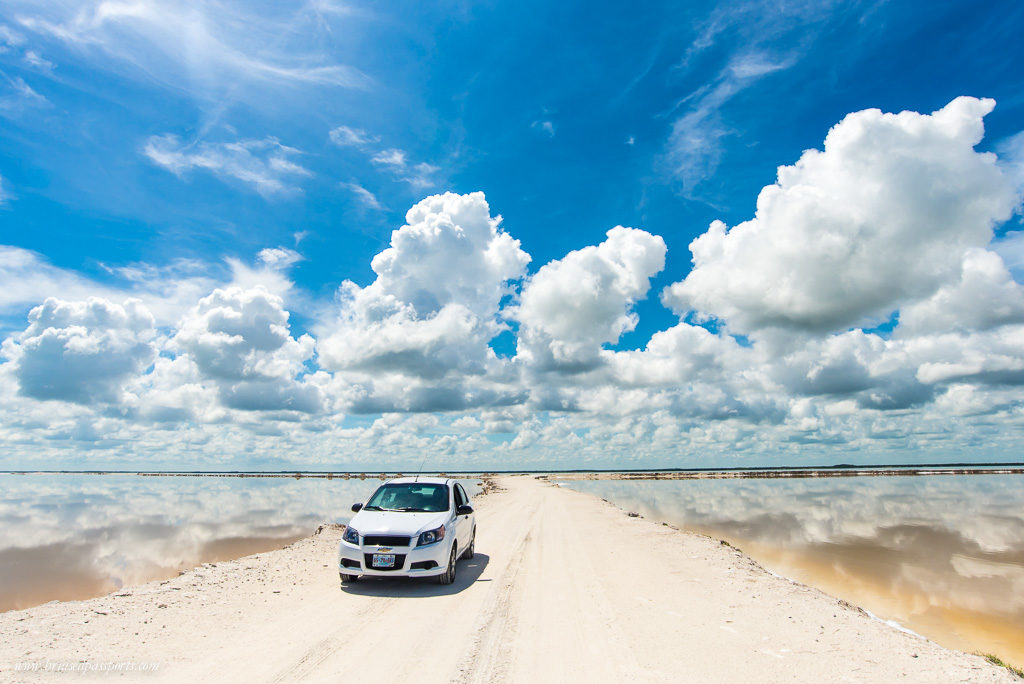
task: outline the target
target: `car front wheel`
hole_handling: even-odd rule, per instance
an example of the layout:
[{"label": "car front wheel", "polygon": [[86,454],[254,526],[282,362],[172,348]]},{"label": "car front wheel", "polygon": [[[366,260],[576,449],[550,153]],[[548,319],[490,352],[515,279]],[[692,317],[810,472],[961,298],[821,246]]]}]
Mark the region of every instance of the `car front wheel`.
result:
[{"label": "car front wheel", "polygon": [[343,584],[350,584],[355,582],[359,580],[359,576],[357,575],[340,573],[340,579]]},{"label": "car front wheel", "polygon": [[453,544],[446,572],[438,576],[439,583],[443,585],[449,585],[454,582],[456,575],[456,562],[457,542],[453,543]]}]

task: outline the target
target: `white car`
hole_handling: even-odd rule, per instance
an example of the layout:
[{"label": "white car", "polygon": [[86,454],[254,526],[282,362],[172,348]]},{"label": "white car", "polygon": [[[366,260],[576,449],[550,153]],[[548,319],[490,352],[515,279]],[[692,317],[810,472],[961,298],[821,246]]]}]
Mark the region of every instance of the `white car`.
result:
[{"label": "white car", "polygon": [[349,522],[339,546],[339,572],[342,582],[353,582],[364,576],[403,577],[435,576],[441,584],[450,584],[455,580],[457,559],[474,556],[476,527],[474,512],[464,488],[454,479],[430,477],[395,478],[382,484],[364,504],[354,504],[351,509],[356,513]]}]

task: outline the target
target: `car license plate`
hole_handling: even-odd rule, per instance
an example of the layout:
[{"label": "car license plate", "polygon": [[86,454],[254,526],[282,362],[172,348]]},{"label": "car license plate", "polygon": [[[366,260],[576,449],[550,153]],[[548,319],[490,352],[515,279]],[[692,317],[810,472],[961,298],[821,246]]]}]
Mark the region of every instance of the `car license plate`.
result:
[{"label": "car license plate", "polygon": [[395,566],[395,554],[374,554],[372,560],[372,567],[379,568],[391,568]]}]

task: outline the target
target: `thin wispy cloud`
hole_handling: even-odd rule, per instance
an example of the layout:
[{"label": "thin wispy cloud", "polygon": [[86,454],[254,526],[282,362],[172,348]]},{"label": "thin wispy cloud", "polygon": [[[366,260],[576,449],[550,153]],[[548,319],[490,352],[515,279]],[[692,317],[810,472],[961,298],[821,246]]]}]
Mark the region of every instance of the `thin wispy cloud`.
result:
[{"label": "thin wispy cloud", "polygon": [[376,196],[370,191],[357,183],[342,183],[341,186],[351,191],[357,200],[363,207],[376,210],[382,210],[383,207]]},{"label": "thin wispy cloud", "polygon": [[[678,100],[668,114],[675,116],[665,150],[672,173],[681,184],[683,195],[695,197],[697,184],[714,175],[722,159],[725,137],[741,133],[723,111],[736,96],[773,74],[787,70],[797,64],[822,27],[826,25],[836,11],[834,2],[808,3],[787,0],[779,3],[762,0],[747,1],[717,6],[698,28],[696,35],[673,70],[684,75],[700,63],[707,71],[707,61],[713,61],[722,50],[717,48],[727,47],[725,65],[719,67],[717,76]],[[783,49],[776,46],[782,36],[792,36]]]},{"label": "thin wispy cloud", "polygon": [[11,27],[0,23],[0,47],[5,47],[22,45],[25,41],[24,36],[11,28]]},{"label": "thin wispy cloud", "polygon": [[394,148],[390,148],[377,153],[371,157],[371,161],[376,164],[386,166],[397,168],[405,168],[407,164],[407,154],[402,150]]},{"label": "thin wispy cloud", "polygon": [[6,83],[0,85],[0,112],[6,111],[10,113],[15,113],[31,108],[44,107],[50,104],[48,99],[36,91],[20,76],[10,77],[4,76]]},{"label": "thin wispy cloud", "polygon": [[[328,135],[329,139],[338,146],[353,148],[379,169],[386,172],[395,180],[406,183],[419,191],[436,186],[435,177],[440,168],[427,162],[414,162],[406,150],[400,148],[378,146],[381,138],[362,129],[341,125],[331,130]],[[364,206],[377,209],[381,207],[374,196],[372,202],[360,191],[366,191],[361,185],[353,183],[341,183],[342,187],[346,187],[357,195]]]},{"label": "thin wispy cloud", "polygon": [[48,72],[53,70],[54,64],[40,56],[35,50],[28,50],[24,53],[23,60],[29,65],[39,70]]},{"label": "thin wispy cloud", "polygon": [[440,171],[440,167],[424,162],[422,162],[407,168],[404,174],[400,176],[400,179],[417,189],[424,189],[432,187],[436,184],[434,177]]},{"label": "thin wispy cloud", "polygon": [[274,138],[217,143],[203,142],[189,144],[181,141],[177,136],[168,134],[149,138],[142,151],[151,161],[180,177],[195,169],[206,171],[224,179],[232,179],[253,186],[261,195],[268,196],[299,190],[296,180],[313,174],[293,160],[301,154],[298,150],[283,145]]},{"label": "thin wispy cloud", "polygon": [[763,53],[739,55],[729,63],[714,82],[704,86],[680,100],[677,107],[685,112],[673,122],[668,144],[668,156],[675,176],[682,182],[684,193],[692,193],[698,183],[715,172],[720,162],[723,149],[722,139],[732,132],[721,112],[722,107],[740,92],[756,83],[761,78],[792,66],[793,59],[774,59]]},{"label": "thin wispy cloud", "polygon": [[104,0],[69,10],[57,5],[46,7],[32,6],[16,18],[23,29],[61,41],[88,55],[99,53],[111,61],[111,69],[121,64],[134,67],[138,76],[153,78],[175,87],[235,89],[240,82],[367,88],[373,82],[367,75],[351,65],[326,62],[313,53],[304,54],[280,49],[282,37],[288,34],[288,21],[247,14],[241,6],[188,2],[183,5],[163,2]]},{"label": "thin wispy cloud", "polygon": [[531,128],[538,131],[549,138],[553,138],[556,132],[554,124],[549,120],[538,120],[531,123]]},{"label": "thin wispy cloud", "polygon": [[370,158],[373,163],[386,168],[392,172],[396,179],[407,183],[418,190],[432,187],[435,183],[434,176],[440,169],[436,166],[426,162],[410,163],[406,151],[395,148],[389,148],[374,155]]},{"label": "thin wispy cloud", "polygon": [[362,147],[379,142],[379,137],[371,135],[364,130],[342,125],[331,130],[329,134],[330,140],[337,145],[344,146]]}]

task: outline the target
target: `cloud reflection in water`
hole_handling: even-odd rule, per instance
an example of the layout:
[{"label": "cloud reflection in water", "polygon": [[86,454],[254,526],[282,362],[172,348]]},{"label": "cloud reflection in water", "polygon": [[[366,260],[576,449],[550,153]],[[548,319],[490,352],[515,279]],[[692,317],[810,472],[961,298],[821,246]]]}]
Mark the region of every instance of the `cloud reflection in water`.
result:
[{"label": "cloud reflection in water", "polygon": [[[381,480],[202,477],[146,477],[125,475],[0,475],[0,610],[24,608],[52,600],[74,600],[99,595],[133,584],[176,576],[179,570],[279,548],[311,532],[322,522],[348,522],[351,503],[365,500]],[[480,488],[463,480],[471,496]]]}]

